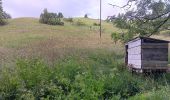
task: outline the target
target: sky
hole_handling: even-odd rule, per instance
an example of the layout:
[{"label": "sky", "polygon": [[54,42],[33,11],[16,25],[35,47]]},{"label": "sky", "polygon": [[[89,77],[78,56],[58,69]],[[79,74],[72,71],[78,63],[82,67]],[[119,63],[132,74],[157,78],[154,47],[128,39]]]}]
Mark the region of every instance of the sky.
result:
[{"label": "sky", "polygon": [[[62,12],[65,17],[83,17],[87,13],[90,18],[94,18],[98,19],[99,17],[99,5],[100,0],[2,0],[3,4],[3,9],[8,13],[14,18],[23,17],[34,17],[38,18],[45,7],[46,8],[47,8],[49,12],[53,12],[57,13],[58,12]],[[126,0],[102,0],[102,18],[104,19],[108,17],[106,16],[111,16],[117,14],[122,11],[120,8],[114,8],[107,3],[110,3],[115,4],[120,6],[126,4]]]}]

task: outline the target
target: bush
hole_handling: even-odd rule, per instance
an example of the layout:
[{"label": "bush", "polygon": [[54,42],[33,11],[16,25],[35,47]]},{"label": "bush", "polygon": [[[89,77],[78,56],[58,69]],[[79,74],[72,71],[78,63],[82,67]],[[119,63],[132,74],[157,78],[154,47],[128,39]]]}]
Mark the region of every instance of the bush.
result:
[{"label": "bush", "polygon": [[100,26],[100,23],[93,23],[93,26]]},{"label": "bush", "polygon": [[53,19],[55,18],[51,19],[53,18],[49,19],[49,22],[48,20],[47,24],[52,25],[59,25],[64,26],[64,22],[60,22],[62,21],[59,19]]},{"label": "bush", "polygon": [[20,83],[20,79],[19,79],[17,74],[16,71],[16,70],[5,67],[1,68],[4,69],[0,71],[0,81],[1,79],[0,84],[0,99],[3,100],[7,100],[16,99],[17,97],[20,93],[19,89],[21,85]]},{"label": "bush", "polygon": [[64,21],[72,23],[74,22],[73,19],[74,18],[64,18]]},{"label": "bush", "polygon": [[79,20],[78,20],[74,23],[78,26],[85,26],[86,25],[83,21]]},{"label": "bush", "polygon": [[0,19],[0,25],[5,25],[7,23],[4,19]]}]

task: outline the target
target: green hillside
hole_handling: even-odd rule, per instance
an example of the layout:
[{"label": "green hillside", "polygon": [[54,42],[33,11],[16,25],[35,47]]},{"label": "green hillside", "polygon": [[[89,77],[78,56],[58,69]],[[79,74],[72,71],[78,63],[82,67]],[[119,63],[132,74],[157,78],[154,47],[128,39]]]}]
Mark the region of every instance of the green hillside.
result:
[{"label": "green hillside", "polygon": [[[111,40],[111,33],[114,31],[121,31],[112,25],[112,23],[102,22],[102,38],[99,37],[99,27],[92,24],[98,23],[98,20],[93,19],[75,18],[73,23],[65,22],[65,26],[55,26],[40,24],[38,19],[34,18],[18,18],[9,20],[7,25],[0,27],[0,96],[0,100],[59,100],[80,100],[78,99],[86,100],[122,100],[126,99],[139,100],[152,100],[151,96],[156,100],[165,99],[169,99],[170,74],[166,74],[161,76],[152,76],[132,75],[124,65],[124,45],[120,43],[113,44],[115,43]],[[157,38],[169,39],[168,35],[163,33],[159,36],[153,36]],[[86,25],[78,26],[74,23],[78,21],[82,22]]]}]

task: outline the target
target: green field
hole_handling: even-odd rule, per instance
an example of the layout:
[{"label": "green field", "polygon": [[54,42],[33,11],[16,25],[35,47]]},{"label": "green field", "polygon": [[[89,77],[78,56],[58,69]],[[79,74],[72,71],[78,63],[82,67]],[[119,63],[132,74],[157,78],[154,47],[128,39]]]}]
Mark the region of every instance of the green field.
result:
[{"label": "green field", "polygon": [[[99,37],[99,26],[93,26],[93,23],[98,23],[98,20],[93,19],[75,18],[74,21],[80,20],[86,24],[83,26],[78,26],[73,23],[65,22],[65,26],[55,26],[40,24],[38,19],[34,18],[18,18],[9,20],[7,25],[0,27],[0,90],[0,100],[48,100],[59,100],[57,99],[66,100],[77,100],[81,99],[86,100],[102,100],[106,99],[113,100],[127,99],[138,100],[159,100],[163,99],[168,100],[170,99],[169,93],[170,89],[170,75],[166,74],[161,76],[151,76],[133,75],[124,67],[124,46],[120,43],[115,44],[111,39],[111,33],[114,31],[121,31],[117,28],[113,24],[103,21],[102,38]],[[153,37],[169,40],[170,37],[160,34],[160,36],[155,36]]]}]

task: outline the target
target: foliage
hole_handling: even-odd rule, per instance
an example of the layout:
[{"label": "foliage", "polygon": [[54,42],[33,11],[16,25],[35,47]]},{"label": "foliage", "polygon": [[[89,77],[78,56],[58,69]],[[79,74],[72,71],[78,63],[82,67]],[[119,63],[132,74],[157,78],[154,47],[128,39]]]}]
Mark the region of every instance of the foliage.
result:
[{"label": "foliage", "polygon": [[52,25],[59,25],[64,26],[64,22],[60,22],[62,21],[59,19],[54,18],[50,18],[47,23],[47,24]]},{"label": "foliage", "polygon": [[123,43],[125,43],[129,41],[129,39],[133,38],[133,35],[131,33],[127,34],[123,33],[119,33],[113,32],[111,35],[111,37],[114,42],[115,43],[119,42],[119,41]]},{"label": "foliage", "polygon": [[86,14],[85,13],[84,18],[88,18],[88,14]]},{"label": "foliage", "polygon": [[137,95],[137,96],[130,98],[130,100],[154,100],[152,99],[157,100],[169,100],[170,98],[169,91],[170,93],[170,88],[168,87],[163,87],[159,90],[155,91],[154,90],[151,92]]},{"label": "foliage", "polygon": [[62,22],[60,18],[63,17],[62,13],[59,13],[58,15],[55,13],[49,13],[47,9],[44,9],[44,11],[40,16],[40,20],[38,20],[42,23],[52,25],[62,25],[63,27],[64,23],[65,22]]},{"label": "foliage", "polygon": [[[138,98],[137,94],[146,92],[147,91],[155,89],[158,85],[163,86],[163,81],[160,80],[159,83],[153,79],[137,75],[133,75],[129,73],[122,62],[123,55],[120,55],[113,53],[112,54],[103,52],[99,53],[100,52],[96,53],[88,54],[87,58],[83,58],[83,60],[78,57],[73,56],[57,61],[57,63],[52,66],[45,64],[43,60],[35,59],[29,60],[25,59],[25,60],[21,59],[17,61],[15,69],[4,67],[0,75],[0,80],[1,78],[0,85],[1,85],[0,90],[0,99],[12,99],[10,100],[19,99],[77,99],[96,99],[94,100],[103,99],[115,99],[113,100],[127,99],[136,96],[133,98]],[[170,93],[167,91],[161,90],[165,93]],[[152,95],[156,96],[157,93]],[[168,75],[166,77],[168,80]]]},{"label": "foliage", "polygon": [[9,14],[4,11],[3,14],[3,18],[6,19],[11,19],[12,18],[10,14]]},{"label": "foliage", "polygon": [[93,26],[100,26],[100,23],[93,23]]},{"label": "foliage", "polygon": [[60,12],[58,14],[58,18],[64,18],[63,14]]},{"label": "foliage", "polygon": [[117,18],[116,17],[115,15],[111,16],[108,16],[106,20],[105,21],[109,23],[110,22],[115,22],[113,21]]},{"label": "foliage", "polygon": [[76,21],[75,24],[75,25],[80,26],[85,26],[86,24],[86,23],[82,21],[80,19]]},{"label": "foliage", "polygon": [[64,18],[64,21],[72,23],[74,22],[73,18]]},{"label": "foliage", "polygon": [[[160,33],[160,31],[167,30],[169,25],[170,20],[170,2],[167,0],[146,0],[128,0],[128,1],[127,5],[120,7],[121,8],[126,9],[124,14],[119,14],[114,22],[118,28],[128,30],[122,33],[126,33],[123,35],[130,34],[132,35],[128,38],[130,39],[134,37],[135,36],[144,36],[149,37],[152,35]],[[115,8],[115,6],[117,7],[119,6],[113,5]],[[132,7],[132,4],[136,4],[134,5]]]},{"label": "foliage", "polygon": [[6,24],[5,19],[4,21],[3,11],[2,4],[2,0],[0,0],[0,25],[2,25]]}]

